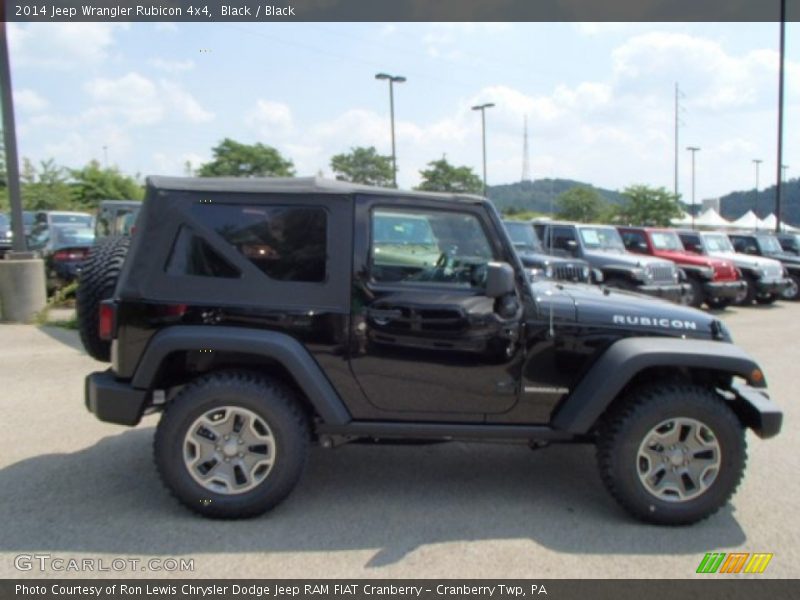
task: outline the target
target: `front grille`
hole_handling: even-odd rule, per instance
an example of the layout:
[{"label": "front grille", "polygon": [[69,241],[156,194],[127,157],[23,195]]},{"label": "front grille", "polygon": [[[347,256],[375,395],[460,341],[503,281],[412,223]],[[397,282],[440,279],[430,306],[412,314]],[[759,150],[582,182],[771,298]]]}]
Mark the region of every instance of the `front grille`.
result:
[{"label": "front grille", "polygon": [[779,264],[769,264],[764,267],[765,274],[767,278],[772,279],[781,278],[783,275],[783,267]]},{"label": "front grille", "polygon": [[674,283],[674,268],[670,265],[652,265],[648,268],[653,277],[653,282],[658,283]]},{"label": "front grille", "polygon": [[576,265],[569,263],[571,264],[560,264],[554,265],[553,272],[553,277],[557,280],[581,282],[587,282],[588,278],[584,275],[584,267],[581,265]]}]

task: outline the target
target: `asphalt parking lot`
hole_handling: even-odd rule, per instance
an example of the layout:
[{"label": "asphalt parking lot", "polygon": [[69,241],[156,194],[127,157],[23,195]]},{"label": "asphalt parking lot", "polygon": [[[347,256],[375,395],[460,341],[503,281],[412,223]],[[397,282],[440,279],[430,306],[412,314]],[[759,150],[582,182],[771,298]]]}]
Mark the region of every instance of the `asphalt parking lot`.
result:
[{"label": "asphalt parking lot", "polygon": [[797,535],[797,509],[800,496],[797,388],[800,370],[800,304],[727,310],[722,314],[737,343],[756,357],[765,369],[771,393],[785,411],[784,432],[765,443],[749,433],[749,462],[744,482],[731,504],[709,520],[689,528],[664,528],[633,523],[603,490],[590,446],[556,446],[533,452],[524,447],[463,444],[420,446],[347,446],[334,451],[313,450],[303,480],[290,498],[270,514],[250,521],[224,522],[201,519],[178,506],[159,483],[150,457],[155,416],[133,429],[99,423],[83,406],[84,374],[104,367],[83,353],[76,332],[53,327],[0,324],[0,379],[3,397],[3,447],[0,453],[0,577],[87,577],[93,573],[16,570],[15,557],[22,554],[81,559],[150,558],[193,558],[195,571],[167,573],[128,568],[102,574],[123,577],[162,576],[284,578],[301,577],[406,577],[495,578],[692,577],[705,552],[771,552],[775,555],[763,576],[796,578],[800,573],[800,540]]}]

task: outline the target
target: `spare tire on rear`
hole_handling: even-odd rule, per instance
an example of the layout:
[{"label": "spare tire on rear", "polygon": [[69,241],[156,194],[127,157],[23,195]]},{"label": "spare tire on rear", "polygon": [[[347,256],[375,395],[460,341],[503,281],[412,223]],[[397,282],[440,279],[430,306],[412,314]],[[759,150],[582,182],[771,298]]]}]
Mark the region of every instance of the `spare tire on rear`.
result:
[{"label": "spare tire on rear", "polygon": [[95,246],[83,264],[80,272],[76,298],[77,318],[80,337],[84,347],[89,355],[99,361],[110,361],[110,342],[99,338],[99,314],[101,302],[112,297],[129,248],[130,238],[121,236],[111,236]]}]

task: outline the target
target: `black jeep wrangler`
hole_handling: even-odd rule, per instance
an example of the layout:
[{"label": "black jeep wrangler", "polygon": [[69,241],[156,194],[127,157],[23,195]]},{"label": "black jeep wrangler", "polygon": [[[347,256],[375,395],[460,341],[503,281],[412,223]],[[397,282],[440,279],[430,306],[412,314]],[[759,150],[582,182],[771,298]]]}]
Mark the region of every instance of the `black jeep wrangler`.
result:
[{"label": "black jeep wrangler", "polygon": [[155,463],[163,481],[182,504],[206,516],[230,518],[257,516],[286,498],[299,479],[311,442],[327,448],[358,441],[475,441],[516,442],[537,447],[554,441],[595,443],[602,479],[612,495],[634,516],[653,523],[688,524],[709,516],[732,496],[744,472],[746,427],[765,439],[779,433],[783,414],[767,396],[765,378],[755,361],[732,343],[723,322],[698,311],[622,291],[558,282],[530,282],[495,209],[483,198],[373,188],[316,179],[206,179],[150,178],[136,231],[112,298],[101,303],[98,331],[112,342],[112,368],[86,377],[86,405],[100,420],[133,426],[147,413],[163,412],[155,436]]}]

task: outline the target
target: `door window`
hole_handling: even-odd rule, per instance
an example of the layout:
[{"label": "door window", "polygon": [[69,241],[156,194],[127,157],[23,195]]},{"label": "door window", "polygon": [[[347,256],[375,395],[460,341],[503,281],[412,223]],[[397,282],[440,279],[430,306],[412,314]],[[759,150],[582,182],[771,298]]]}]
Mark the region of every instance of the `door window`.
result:
[{"label": "door window", "polygon": [[441,284],[465,288],[484,288],[487,266],[494,258],[490,243],[478,219],[473,214],[430,210],[403,210],[377,209],[372,212],[370,260],[371,258],[371,277],[374,282],[405,284]]}]

